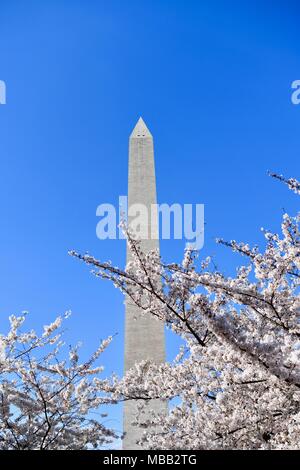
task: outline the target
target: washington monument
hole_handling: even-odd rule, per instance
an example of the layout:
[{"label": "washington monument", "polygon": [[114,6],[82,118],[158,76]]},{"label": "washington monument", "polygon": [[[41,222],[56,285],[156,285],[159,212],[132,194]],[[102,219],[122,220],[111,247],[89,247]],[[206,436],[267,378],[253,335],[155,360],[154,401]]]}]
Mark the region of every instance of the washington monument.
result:
[{"label": "washington monument", "polygon": [[[156,204],[156,186],[153,143],[153,138],[141,117],[130,135],[129,144],[128,198],[128,224],[130,228],[130,213],[129,208],[134,204],[142,204],[147,207],[149,215],[151,208],[151,204]],[[125,331],[125,372],[142,360],[148,359],[158,363],[165,362],[165,348],[164,325],[150,316],[141,316],[138,307],[128,298],[126,304]],[[123,450],[139,449],[137,442],[141,435],[141,429],[130,424],[135,418],[136,404],[133,400],[124,403],[124,433]],[[149,218],[145,223],[146,227],[142,228],[142,233],[148,232],[149,236],[141,241],[141,247],[144,252],[159,248],[158,233],[158,221]],[[153,412],[166,410],[166,405],[158,400],[152,400],[147,404],[149,417]],[[127,247],[127,262],[131,259],[131,255]]]}]

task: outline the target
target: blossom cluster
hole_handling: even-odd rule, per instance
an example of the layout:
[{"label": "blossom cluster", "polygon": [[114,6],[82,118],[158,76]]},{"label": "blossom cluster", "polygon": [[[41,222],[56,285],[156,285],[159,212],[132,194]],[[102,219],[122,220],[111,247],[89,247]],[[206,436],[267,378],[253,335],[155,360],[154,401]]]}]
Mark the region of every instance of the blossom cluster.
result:
[{"label": "blossom cluster", "polygon": [[[140,446],[152,449],[300,449],[300,301],[299,290],[300,268],[300,248],[299,215],[294,217],[284,214],[280,234],[263,231],[267,243],[263,252],[245,243],[218,241],[244,257],[247,261],[231,278],[211,268],[209,258],[198,264],[197,253],[187,250],[181,263],[164,263],[157,250],[144,254],[139,241],[126,232],[132,256],[125,270],[101,262],[91,256],[71,253],[91,266],[95,275],[109,280],[138,306],[140,315],[151,315],[182,338],[184,346],[173,362],[160,364],[145,362],[138,364],[120,379],[114,378],[106,388],[114,400],[134,400],[138,411],[135,424],[141,428]],[[151,400],[161,399],[170,403],[168,413],[150,414]],[[274,175],[286,183],[295,193],[300,194],[300,184],[294,179],[286,180],[280,176]]]},{"label": "blossom cluster", "polygon": [[69,358],[66,360],[65,348],[61,326],[64,319],[70,315],[68,311],[63,317],[58,317],[53,323],[44,326],[43,333],[39,336],[35,331],[21,332],[27,314],[18,317],[10,316],[10,328],[7,334],[0,335],[0,450],[50,450],[55,449],[68,450],[98,448],[108,445],[117,438],[116,434],[101,423],[100,406],[107,402],[104,391],[107,382],[98,378],[103,369],[95,364],[110,342],[111,338],[101,342],[98,348],[88,360],[82,363],[79,360],[78,346],[69,349]]}]

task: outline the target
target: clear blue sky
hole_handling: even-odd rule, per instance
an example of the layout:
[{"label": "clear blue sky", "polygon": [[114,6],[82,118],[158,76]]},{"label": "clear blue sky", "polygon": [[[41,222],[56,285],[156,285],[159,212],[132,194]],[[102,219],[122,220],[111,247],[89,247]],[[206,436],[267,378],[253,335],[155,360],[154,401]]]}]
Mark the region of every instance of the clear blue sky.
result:
[{"label": "clear blue sky", "polygon": [[[69,320],[67,337],[71,343],[83,339],[85,351],[92,351],[99,339],[116,332],[120,332],[103,359],[108,371],[122,372],[124,310],[121,295],[110,285],[91,276],[87,267],[66,255],[69,249],[88,251],[101,259],[125,265],[125,241],[99,241],[95,235],[97,205],[104,202],[117,204],[118,196],[127,193],[127,165],[128,135],[141,114],[154,135],[159,202],[205,203],[206,225],[204,255],[213,254],[220,269],[232,273],[240,260],[214,243],[215,237],[261,243],[260,226],[278,230],[283,207],[292,214],[298,210],[298,199],[266,175],[268,169],[299,178],[299,141],[300,107],[291,104],[291,82],[300,78],[300,60],[299,6],[297,1],[212,1],[172,0],[106,1],[28,1],[0,0],[0,78],[7,84],[7,104],[0,106],[0,193],[1,197],[0,266],[1,280],[0,313],[1,332],[6,328],[8,314],[30,310],[29,326],[38,327],[70,308],[74,316]],[[168,260],[180,260],[184,244],[180,240],[161,244],[163,257]],[[171,338],[168,353],[173,353],[175,342]],[[118,411],[112,414],[117,423],[120,416]]]}]

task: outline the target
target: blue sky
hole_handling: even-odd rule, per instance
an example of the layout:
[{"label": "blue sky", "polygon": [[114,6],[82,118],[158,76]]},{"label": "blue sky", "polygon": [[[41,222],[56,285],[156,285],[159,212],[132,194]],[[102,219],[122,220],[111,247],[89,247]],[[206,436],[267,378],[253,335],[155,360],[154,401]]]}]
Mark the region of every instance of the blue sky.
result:
[{"label": "blue sky", "polygon": [[[125,241],[101,241],[96,238],[96,207],[103,202],[117,204],[119,196],[127,193],[127,167],[128,137],[138,118],[142,114],[154,137],[159,202],[204,203],[206,214],[205,244],[203,255],[213,254],[219,269],[232,273],[240,260],[214,243],[216,237],[262,243],[261,226],[277,230],[283,208],[293,214],[298,210],[298,198],[267,176],[268,169],[299,178],[299,140],[300,106],[291,104],[291,82],[300,78],[299,10],[296,1],[174,1],[161,0],[123,1],[0,1],[0,77],[7,85],[7,104],[0,106],[0,200],[1,207],[0,256],[1,293],[0,298],[1,331],[6,330],[8,314],[29,310],[28,325],[38,328],[69,308],[74,312],[68,326],[67,338],[71,342],[84,341],[84,354],[95,348],[100,338],[118,332],[116,339],[103,358],[107,371],[122,372],[124,310],[121,295],[110,285],[91,276],[87,267],[66,255],[69,249],[88,251],[103,260],[111,259],[117,265],[125,265]],[[184,241],[163,241],[160,248],[166,260],[180,260],[184,245]],[[120,410],[112,412],[113,424],[120,426]],[[168,350],[171,357],[177,341],[169,338]]]}]

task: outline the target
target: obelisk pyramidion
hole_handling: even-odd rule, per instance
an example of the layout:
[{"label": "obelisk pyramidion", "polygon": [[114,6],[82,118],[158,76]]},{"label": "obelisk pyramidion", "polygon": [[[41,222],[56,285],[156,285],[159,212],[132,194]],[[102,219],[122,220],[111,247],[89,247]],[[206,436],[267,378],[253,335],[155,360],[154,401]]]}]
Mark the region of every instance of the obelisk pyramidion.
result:
[{"label": "obelisk pyramidion", "polygon": [[[149,217],[144,222],[141,232],[148,233],[148,237],[141,237],[141,247],[144,252],[159,248],[157,214],[151,222],[151,205],[156,204],[156,186],[153,143],[153,138],[141,117],[131,134],[129,144],[128,202],[128,224],[130,228],[130,207],[136,204],[143,204],[148,210]],[[148,359],[158,363],[165,362],[165,348],[164,325],[149,315],[141,316],[138,307],[128,298],[126,304],[125,333],[125,372],[139,362]],[[141,435],[141,429],[131,424],[135,417],[136,405],[135,401],[126,401],[124,405],[124,433],[123,450],[139,449],[137,442]],[[166,405],[158,400],[151,400],[146,407],[148,416],[154,412],[166,410]],[[131,259],[131,255],[127,247],[127,262]]]}]

